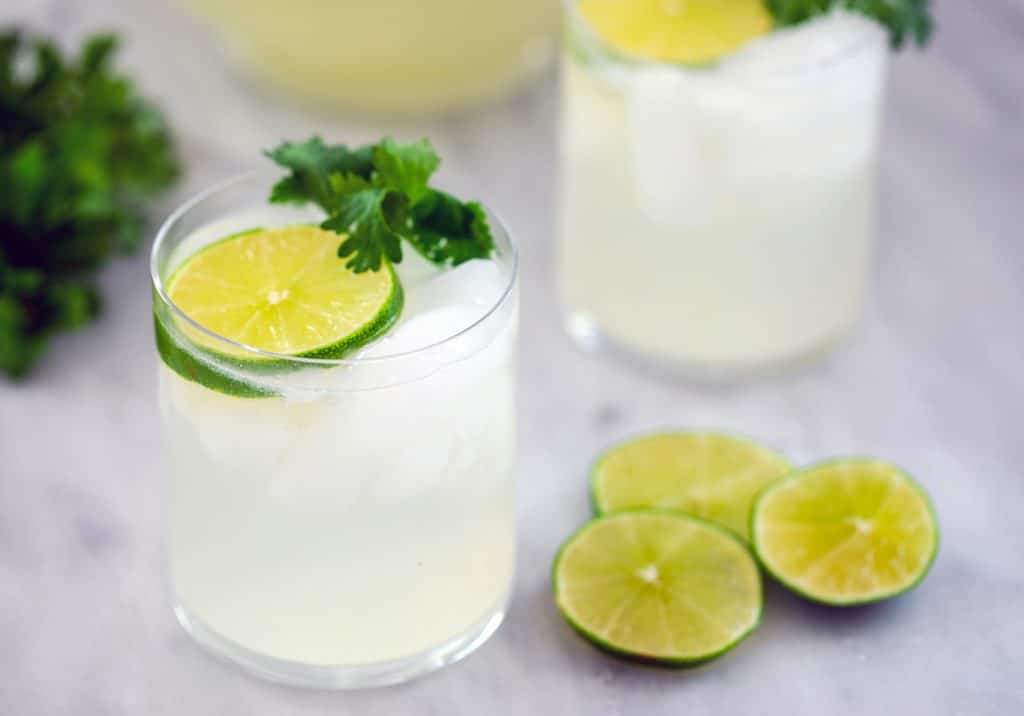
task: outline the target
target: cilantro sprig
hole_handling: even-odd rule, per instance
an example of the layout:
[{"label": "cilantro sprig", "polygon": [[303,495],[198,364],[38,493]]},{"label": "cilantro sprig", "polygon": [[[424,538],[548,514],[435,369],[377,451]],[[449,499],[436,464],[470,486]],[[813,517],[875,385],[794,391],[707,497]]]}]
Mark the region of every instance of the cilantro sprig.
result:
[{"label": "cilantro sprig", "polygon": [[132,252],[138,246],[144,223],[144,202],[171,184],[179,172],[170,133],[158,110],[140,96],[131,80],[110,67],[118,42],[112,35],[97,35],[86,41],[77,56],[65,56],[51,41],[12,30],[0,30],[0,373],[13,378],[24,376],[42,356],[54,334],[84,326],[96,316],[101,301],[92,275],[115,254]]},{"label": "cilantro sprig", "polygon": [[930,10],[930,0],[764,0],[779,27],[801,23],[839,7],[859,12],[878,21],[888,29],[892,48],[900,48],[908,38],[920,46],[925,46],[934,28]]},{"label": "cilantro sprig", "polygon": [[320,226],[344,236],[339,246],[338,256],[349,259],[345,265],[357,273],[380,270],[385,260],[395,264],[402,260],[403,242],[437,265],[454,266],[475,258],[488,258],[493,251],[494,242],[483,207],[478,202],[463,202],[451,195],[428,186],[430,178],[440,165],[440,158],[428,140],[402,144],[388,137],[377,143],[352,149],[344,145],[328,145],[315,136],[301,143],[284,143],[264,154],[290,172],[271,189],[270,201],[276,203],[315,203],[329,215]]}]

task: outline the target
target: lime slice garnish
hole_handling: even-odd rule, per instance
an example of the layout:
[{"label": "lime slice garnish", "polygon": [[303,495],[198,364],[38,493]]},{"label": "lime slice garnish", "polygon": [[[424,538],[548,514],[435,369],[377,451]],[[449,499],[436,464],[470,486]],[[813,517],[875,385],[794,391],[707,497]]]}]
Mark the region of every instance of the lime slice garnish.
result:
[{"label": "lime slice garnish", "polygon": [[[355,274],[336,254],[342,236],[316,227],[300,225],[242,233],[212,245],[186,260],[168,282],[167,295],[187,316],[210,332],[234,342],[265,351],[289,356],[339,358],[379,336],[396,321],[402,306],[402,290],[391,267]],[[182,328],[190,340],[211,351],[245,358],[253,355],[230,346],[188,326]]]},{"label": "lime slice garnish", "polygon": [[763,0],[580,0],[578,7],[580,13],[592,30],[608,45],[624,53],[645,59],[688,64],[699,64],[711,62],[737,49],[751,40],[770,31],[774,24]]},{"label": "lime slice garnish", "polygon": [[563,615],[574,628],[602,648],[634,658],[678,665],[698,663],[720,655],[737,644],[757,626],[762,609],[762,590],[758,566],[742,542],[729,532],[697,518],[665,510],[639,510],[616,513],[590,521],[562,546],[553,568],[555,600]]},{"label": "lime slice garnish", "polygon": [[938,526],[928,498],[920,486],[896,467],[872,459],[858,458],[830,461],[807,468],[767,488],[756,501],[752,517],[752,539],[761,563],[780,582],[810,600],[835,605],[852,605],[873,602],[901,594],[921,581],[931,566],[938,550]]},{"label": "lime slice garnish", "polygon": [[591,471],[592,498],[597,512],[604,513],[631,508],[656,507],[677,509],[715,522],[747,539],[751,507],[756,496],[765,485],[791,472],[790,464],[779,455],[747,439],[716,433],[696,432],[660,434],[638,438],[612,448],[598,458]]}]

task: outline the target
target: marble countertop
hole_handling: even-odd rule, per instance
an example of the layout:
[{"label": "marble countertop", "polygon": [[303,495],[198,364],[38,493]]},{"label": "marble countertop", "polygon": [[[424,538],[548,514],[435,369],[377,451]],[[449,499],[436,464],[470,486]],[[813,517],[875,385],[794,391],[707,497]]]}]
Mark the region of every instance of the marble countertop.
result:
[{"label": "marble countertop", "polygon": [[[494,638],[466,661],[412,684],[351,694],[300,690],[259,682],[205,655],[174,623],[164,585],[160,476],[146,257],[118,261],[101,278],[108,310],[90,330],[61,338],[32,379],[18,385],[0,382],[0,713],[15,716],[177,714],[585,714],[593,716],[759,713],[800,714],[1024,714],[1024,241],[1024,2],[940,3],[937,42],[925,53],[904,53],[895,64],[886,124],[878,269],[868,310],[855,336],[832,357],[802,372],[731,389],[710,390],[644,375],[603,356],[579,353],[563,333],[553,308],[552,245],[556,92],[553,78],[516,99],[471,116],[396,127],[310,116],[261,95],[224,70],[208,40],[172,3],[147,0],[4,0],[0,22],[22,21],[70,40],[100,26],[124,30],[129,40],[123,59],[173,116],[189,171],[187,180],[154,211],[154,219],[205,185],[259,163],[255,149],[312,131],[360,142],[386,132],[432,136],[446,160],[443,180],[455,190],[471,190],[507,217],[523,248],[523,298],[519,573],[508,620]],[[770,585],[763,626],[728,657],[699,669],[681,672],[624,664],[594,650],[567,629],[551,603],[548,569],[556,545],[589,515],[583,470],[595,450],[626,434],[664,425],[720,426],[761,437],[801,460],[857,451],[880,455],[908,467],[932,493],[943,528],[942,551],[926,584],[901,600],[871,608],[835,611],[809,605]]]}]

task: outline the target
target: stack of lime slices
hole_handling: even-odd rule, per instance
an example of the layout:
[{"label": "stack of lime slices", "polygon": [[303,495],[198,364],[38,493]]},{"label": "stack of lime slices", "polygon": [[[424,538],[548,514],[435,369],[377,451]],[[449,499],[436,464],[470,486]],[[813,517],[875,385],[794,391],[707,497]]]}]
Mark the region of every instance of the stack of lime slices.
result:
[{"label": "stack of lime slices", "polygon": [[634,658],[678,665],[701,663],[729,650],[757,628],[763,604],[759,564],[777,581],[804,597],[823,604],[841,606],[871,603],[904,593],[923,580],[938,550],[938,528],[928,497],[910,477],[892,465],[868,458],[838,459],[794,471],[783,457],[749,440],[719,433],[663,433],[627,441],[598,456],[591,471],[591,496],[598,516],[569,538],[554,561],[553,576],[556,604],[572,626],[602,648]]},{"label": "stack of lime slices", "polygon": [[222,374],[191,354],[196,348],[216,357],[229,359],[243,369],[272,369],[284,366],[284,357],[262,356],[251,349],[279,356],[340,359],[384,334],[397,321],[403,305],[403,290],[390,264],[382,270],[355,273],[337,258],[338,234],[314,226],[298,225],[270,229],[256,229],[227,237],[186,258],[165,284],[168,297],[192,322],[179,320],[175,323],[191,345],[191,350],[179,346],[157,320],[157,343],[165,362],[183,376],[216,390],[238,396],[246,395],[247,386]]}]

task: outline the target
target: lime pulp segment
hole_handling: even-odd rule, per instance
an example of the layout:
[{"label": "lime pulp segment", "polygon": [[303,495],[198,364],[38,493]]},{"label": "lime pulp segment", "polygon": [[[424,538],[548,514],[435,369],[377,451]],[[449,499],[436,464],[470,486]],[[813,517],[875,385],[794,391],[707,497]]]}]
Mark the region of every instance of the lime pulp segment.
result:
[{"label": "lime pulp segment", "polygon": [[633,508],[656,507],[680,510],[712,521],[729,529],[744,538],[748,537],[750,510],[759,491],[766,485],[790,473],[792,469],[786,459],[749,439],[713,432],[684,432],[652,435],[633,439],[610,449],[598,458],[591,470],[591,488],[594,505],[598,514]]},{"label": "lime pulp segment", "polygon": [[762,609],[762,591],[758,566],[744,544],[732,534],[702,520],[667,510],[634,510],[596,518],[585,525],[564,544],[556,558],[552,575],[557,606],[575,629],[600,647],[625,656],[668,664],[685,665],[706,661],[729,650],[757,627]]},{"label": "lime pulp segment", "polygon": [[923,489],[897,467],[869,458],[838,459],[814,465],[766,488],[754,505],[751,533],[757,555],[766,569],[784,585],[811,600],[833,605],[855,605],[886,599],[909,590],[923,579],[937,554],[939,532],[933,509]]}]

